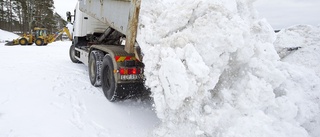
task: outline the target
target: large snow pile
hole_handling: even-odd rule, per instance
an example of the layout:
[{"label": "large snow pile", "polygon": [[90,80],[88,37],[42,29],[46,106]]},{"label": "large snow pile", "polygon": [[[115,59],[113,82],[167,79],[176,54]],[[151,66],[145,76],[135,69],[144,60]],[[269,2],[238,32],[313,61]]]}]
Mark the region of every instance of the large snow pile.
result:
[{"label": "large snow pile", "polygon": [[278,33],[277,34],[277,38],[275,42],[274,42],[276,49],[278,52],[281,58],[283,58],[289,54],[291,53],[291,52],[303,47],[314,46],[314,45],[318,46],[319,45],[320,37],[320,26],[316,27],[308,25],[296,25],[282,30]]},{"label": "large snow pile", "polygon": [[[313,104],[309,102],[312,109],[308,111],[318,110],[318,112],[320,99],[319,98],[319,84],[320,82],[318,78],[320,75],[320,26],[316,27],[307,25],[296,25],[298,26],[293,26],[289,28],[281,30],[277,35],[277,38],[274,44],[280,56],[282,56],[282,61],[299,66],[296,70],[291,70],[294,71],[300,70],[294,75],[293,80],[298,82],[305,87],[306,95],[303,95],[309,97],[314,103],[318,103],[318,108]],[[311,121],[304,125],[309,131],[310,129],[311,136],[320,136],[320,122],[319,124],[320,119],[320,115],[318,113],[317,117],[311,118]],[[301,75],[307,76],[302,78]],[[311,87],[310,85],[315,85]],[[308,105],[306,101],[306,105]]]},{"label": "large snow pile", "polygon": [[315,137],[320,135],[320,116],[319,103],[320,79],[313,71],[309,71],[303,66],[292,65],[281,61],[273,45],[277,37],[268,23],[263,19],[259,19],[253,6],[254,0],[233,0],[229,1],[219,0],[214,1],[210,0],[195,1],[191,0],[159,0],[155,1],[142,1],[138,40],[144,54],[146,85],[151,88],[155,103],[156,112],[162,123],[155,131],[153,135],[169,137],[186,136],[206,136],[241,137],[250,136],[269,137],[273,136],[282,137],[304,137],[311,136]]},{"label": "large snow pile", "polygon": [[0,29],[0,35],[1,33],[0,38],[0,43],[7,41],[12,41],[12,40],[17,38],[20,36],[13,33],[6,31]]},{"label": "large snow pile", "polygon": [[282,58],[283,61],[299,65],[302,65],[308,68],[309,68],[313,69],[320,77],[320,69],[319,65],[320,61],[320,48],[319,50],[320,44],[320,26],[314,27],[315,26],[303,25],[297,25],[286,29],[281,30],[277,35],[277,39],[274,44],[279,54]]}]

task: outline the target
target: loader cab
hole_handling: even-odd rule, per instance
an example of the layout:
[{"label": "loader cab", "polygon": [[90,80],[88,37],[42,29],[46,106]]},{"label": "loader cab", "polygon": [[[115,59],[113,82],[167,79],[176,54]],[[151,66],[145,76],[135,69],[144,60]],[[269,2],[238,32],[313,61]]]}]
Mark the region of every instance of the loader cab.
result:
[{"label": "loader cab", "polygon": [[44,37],[48,36],[47,35],[47,29],[43,28],[36,28],[34,29],[35,33],[35,38]]}]

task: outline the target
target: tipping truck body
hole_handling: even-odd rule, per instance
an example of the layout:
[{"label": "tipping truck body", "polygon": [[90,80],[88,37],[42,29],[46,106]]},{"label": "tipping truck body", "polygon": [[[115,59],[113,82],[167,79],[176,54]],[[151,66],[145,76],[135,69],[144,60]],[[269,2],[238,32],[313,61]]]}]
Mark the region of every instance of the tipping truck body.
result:
[{"label": "tipping truck body", "polygon": [[[74,11],[73,30],[73,41],[69,51],[71,61],[75,63],[82,63],[88,66],[89,78],[92,85],[97,87],[101,86],[106,98],[110,101],[116,101],[128,98],[133,95],[145,94],[143,79],[143,69],[144,65],[141,61],[141,56],[139,48],[136,42],[137,29],[140,6],[140,0],[79,0]],[[72,16],[69,11],[66,16],[70,22]]]}]

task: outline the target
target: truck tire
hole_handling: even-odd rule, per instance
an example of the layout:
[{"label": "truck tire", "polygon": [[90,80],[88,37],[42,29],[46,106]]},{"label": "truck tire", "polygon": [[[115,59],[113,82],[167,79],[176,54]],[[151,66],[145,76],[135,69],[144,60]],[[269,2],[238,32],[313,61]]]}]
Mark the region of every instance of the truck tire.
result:
[{"label": "truck tire", "polygon": [[89,62],[88,66],[89,74],[90,81],[93,86],[97,87],[101,86],[101,72],[102,64],[104,56],[103,52],[96,50],[92,50],[94,51],[91,51],[89,58]]},{"label": "truck tire", "polygon": [[69,51],[69,56],[72,62],[75,63],[82,63],[80,61],[75,58],[75,46],[73,45],[71,45]]},{"label": "truck tire", "polygon": [[38,38],[35,40],[35,44],[38,46],[42,46],[44,44],[44,40],[40,38]]},{"label": "truck tire", "polygon": [[109,101],[112,102],[117,101],[118,99],[116,93],[116,88],[117,84],[115,82],[114,73],[113,71],[114,69],[111,57],[108,54],[104,56],[102,65],[101,74],[101,84],[104,94]]},{"label": "truck tire", "polygon": [[22,38],[19,40],[19,44],[22,45],[27,45],[28,42],[26,38]]}]

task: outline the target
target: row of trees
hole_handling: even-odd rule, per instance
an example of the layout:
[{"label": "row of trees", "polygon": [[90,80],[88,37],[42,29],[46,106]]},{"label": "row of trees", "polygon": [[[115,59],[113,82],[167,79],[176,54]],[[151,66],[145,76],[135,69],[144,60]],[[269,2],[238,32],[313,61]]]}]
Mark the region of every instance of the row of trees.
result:
[{"label": "row of trees", "polygon": [[65,26],[66,22],[64,19],[62,19],[60,15],[54,12],[54,1],[52,0],[0,0],[0,29],[4,30],[17,32],[24,33],[30,32],[30,29],[33,29],[35,27],[44,27],[48,29],[49,31],[54,32],[60,29],[64,26]]}]

